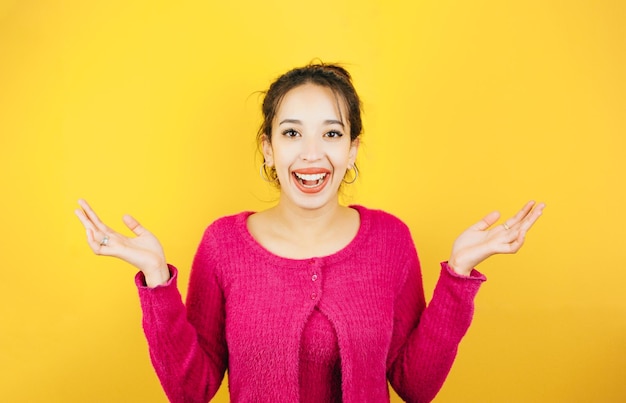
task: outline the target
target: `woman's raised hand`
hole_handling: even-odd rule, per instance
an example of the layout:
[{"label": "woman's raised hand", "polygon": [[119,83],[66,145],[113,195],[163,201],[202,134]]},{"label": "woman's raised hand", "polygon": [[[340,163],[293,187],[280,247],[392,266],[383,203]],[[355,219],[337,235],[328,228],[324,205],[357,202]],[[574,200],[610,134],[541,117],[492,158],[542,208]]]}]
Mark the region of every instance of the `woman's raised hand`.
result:
[{"label": "woman's raised hand", "polygon": [[136,236],[132,238],[123,235],[113,230],[100,221],[98,217],[86,201],[82,199],[78,201],[81,208],[74,210],[86,230],[88,244],[96,255],[111,256],[121,259],[133,265],[143,272],[147,286],[152,287],[166,283],[170,277],[169,271],[161,244],[155,236],[139,224],[139,222],[129,215],[124,215],[123,220],[126,225]]},{"label": "woman's raised hand", "polygon": [[451,256],[448,262],[451,268],[456,272],[463,275],[468,275],[475,266],[494,254],[509,254],[516,253],[523,245],[526,234],[541,215],[546,204],[540,203],[535,206],[535,202],[530,201],[514,216],[510,218],[500,225],[491,227],[500,217],[499,212],[492,212],[462,233],[455,241],[452,250]]}]

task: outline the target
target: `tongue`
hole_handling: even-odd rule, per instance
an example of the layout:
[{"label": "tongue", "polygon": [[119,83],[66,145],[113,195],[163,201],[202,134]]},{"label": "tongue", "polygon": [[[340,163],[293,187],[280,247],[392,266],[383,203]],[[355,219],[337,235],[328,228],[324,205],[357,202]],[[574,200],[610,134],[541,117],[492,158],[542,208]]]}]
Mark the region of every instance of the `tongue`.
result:
[{"label": "tongue", "polygon": [[319,182],[316,180],[302,180],[302,183],[307,186],[313,186],[317,184]]}]

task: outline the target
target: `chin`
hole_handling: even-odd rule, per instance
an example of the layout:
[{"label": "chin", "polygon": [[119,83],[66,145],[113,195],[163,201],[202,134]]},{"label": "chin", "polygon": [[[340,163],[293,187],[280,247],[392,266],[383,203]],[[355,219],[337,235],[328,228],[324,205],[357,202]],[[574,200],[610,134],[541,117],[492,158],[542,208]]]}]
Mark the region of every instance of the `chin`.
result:
[{"label": "chin", "polygon": [[309,194],[303,193],[296,189],[289,195],[285,195],[291,205],[307,210],[318,210],[330,206],[334,206],[339,204],[338,192],[333,190],[329,187],[322,192],[315,194]]}]

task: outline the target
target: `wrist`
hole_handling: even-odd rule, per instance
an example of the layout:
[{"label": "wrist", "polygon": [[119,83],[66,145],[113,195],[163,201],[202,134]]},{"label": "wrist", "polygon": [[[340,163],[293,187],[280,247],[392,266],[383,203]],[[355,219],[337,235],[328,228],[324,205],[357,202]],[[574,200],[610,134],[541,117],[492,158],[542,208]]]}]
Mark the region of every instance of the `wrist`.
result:
[{"label": "wrist", "polygon": [[455,273],[460,275],[463,276],[470,276],[471,273],[473,269],[473,266],[465,264],[464,264],[455,256],[451,256],[448,261],[448,265]]},{"label": "wrist", "polygon": [[155,269],[142,271],[144,275],[146,286],[153,288],[158,286],[163,285],[169,281],[170,277],[170,272],[168,266],[165,264]]}]

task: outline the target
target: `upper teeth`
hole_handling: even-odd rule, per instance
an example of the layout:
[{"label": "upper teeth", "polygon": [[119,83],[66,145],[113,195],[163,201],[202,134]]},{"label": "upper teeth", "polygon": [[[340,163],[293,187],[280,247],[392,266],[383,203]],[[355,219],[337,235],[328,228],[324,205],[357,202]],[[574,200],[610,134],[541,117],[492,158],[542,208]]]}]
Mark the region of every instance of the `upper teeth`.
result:
[{"label": "upper teeth", "polygon": [[307,181],[317,181],[323,179],[326,175],[326,173],[312,174],[307,174],[295,173],[295,174],[299,179]]}]

